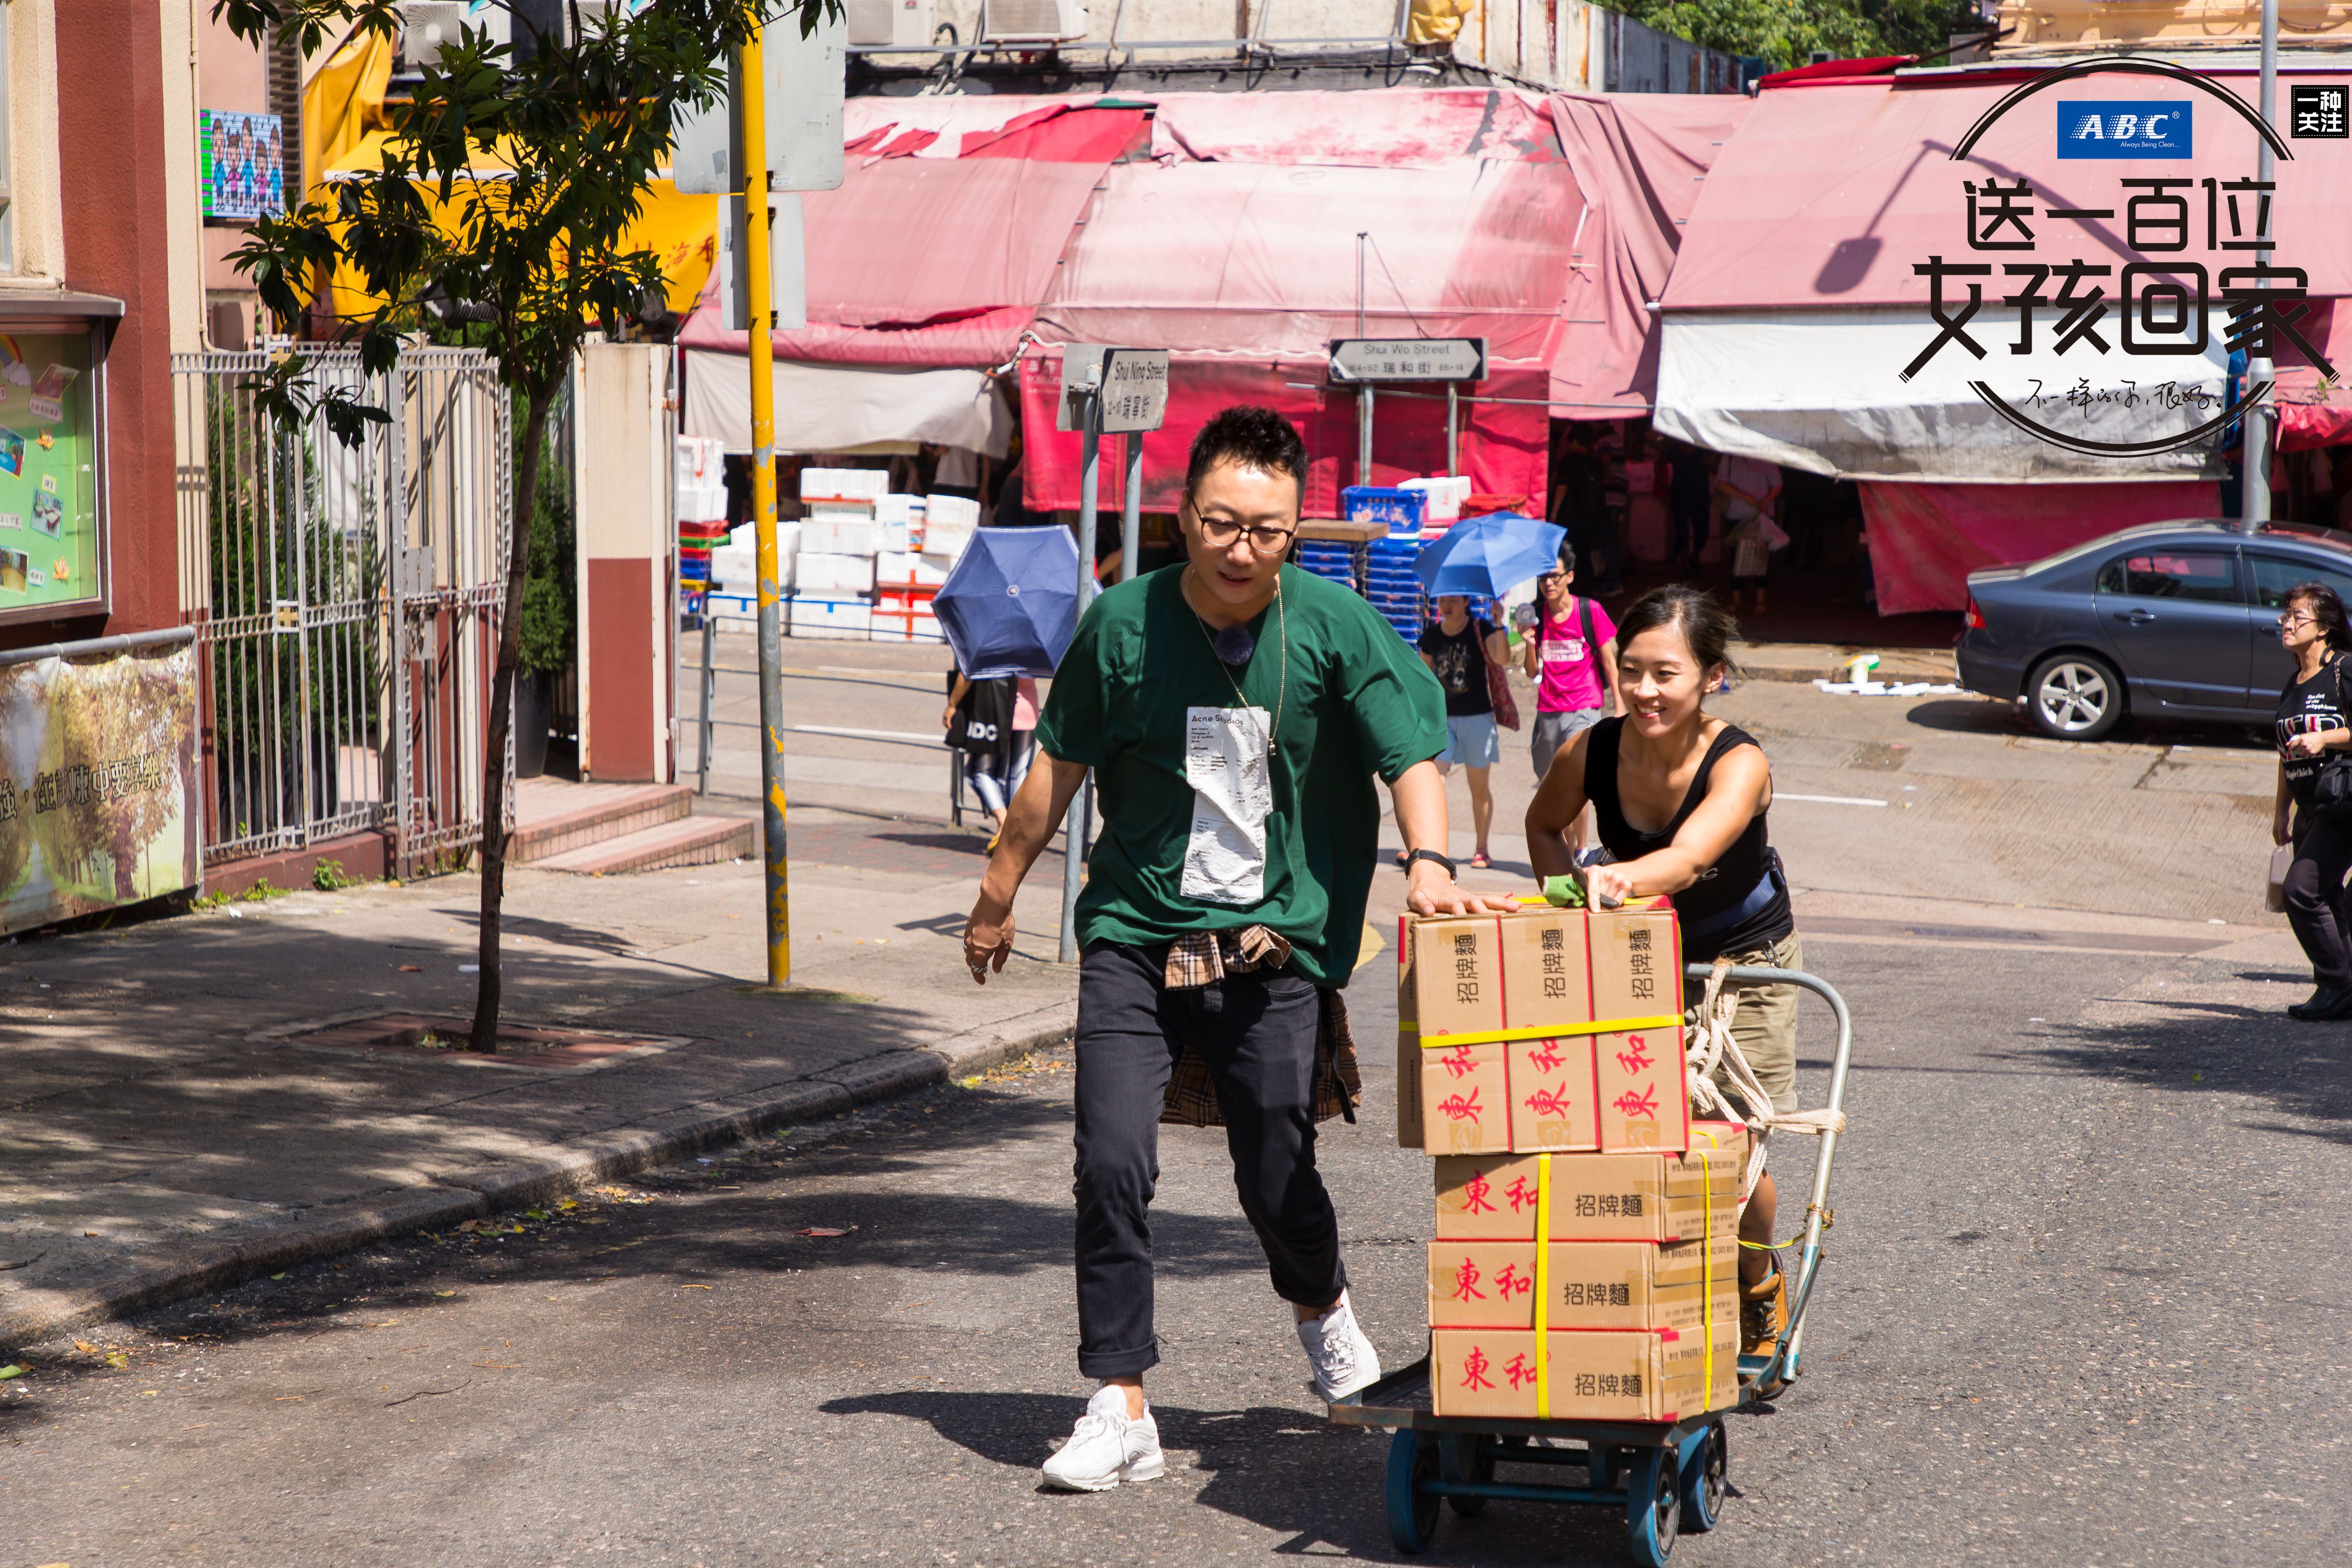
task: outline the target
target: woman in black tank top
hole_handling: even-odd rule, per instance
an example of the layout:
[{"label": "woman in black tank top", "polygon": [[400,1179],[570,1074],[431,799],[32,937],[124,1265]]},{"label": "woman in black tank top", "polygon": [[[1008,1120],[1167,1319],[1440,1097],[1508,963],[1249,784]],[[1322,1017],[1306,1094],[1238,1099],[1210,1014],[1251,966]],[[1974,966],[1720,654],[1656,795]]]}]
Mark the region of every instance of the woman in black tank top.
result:
[{"label": "woman in black tank top", "polygon": [[[1547,773],[1525,817],[1530,858],[1538,879],[1576,871],[1597,903],[1669,894],[1676,911],[1686,960],[1702,963],[1727,954],[1741,963],[1794,969],[1802,965],[1787,889],[1765,827],[1772,790],[1769,763],[1751,735],[1703,711],[1703,696],[1724,679],[1736,625],[1706,594],[1680,586],[1654,590],[1630,607],[1618,631],[1619,682],[1626,710],[1574,736]],[[1742,986],[1732,1033],[1774,1103],[1752,1113],[1795,1110],[1794,986]],[[1769,1174],[1760,1177],[1740,1221],[1741,1259],[1744,1349],[1770,1346],[1786,1321],[1785,1288],[1769,1249],[1776,1197]],[[1568,837],[1589,800],[1609,862],[1578,869]]]}]

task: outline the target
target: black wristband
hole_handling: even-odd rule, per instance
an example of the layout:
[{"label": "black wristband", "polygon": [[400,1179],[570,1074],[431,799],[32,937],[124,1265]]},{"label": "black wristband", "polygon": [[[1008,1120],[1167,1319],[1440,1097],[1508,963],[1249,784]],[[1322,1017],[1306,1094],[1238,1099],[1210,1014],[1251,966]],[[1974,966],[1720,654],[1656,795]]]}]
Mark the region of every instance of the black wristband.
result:
[{"label": "black wristband", "polygon": [[1424,848],[1415,848],[1408,855],[1405,868],[1409,875],[1412,862],[1426,860],[1444,868],[1450,880],[1458,880],[1455,863],[1446,857],[1435,851]]}]

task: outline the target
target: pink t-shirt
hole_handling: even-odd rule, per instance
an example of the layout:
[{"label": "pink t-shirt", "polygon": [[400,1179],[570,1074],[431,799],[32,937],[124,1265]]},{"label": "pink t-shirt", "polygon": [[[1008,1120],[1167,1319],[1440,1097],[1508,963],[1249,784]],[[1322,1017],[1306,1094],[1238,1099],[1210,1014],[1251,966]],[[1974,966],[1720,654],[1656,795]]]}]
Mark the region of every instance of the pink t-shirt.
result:
[{"label": "pink t-shirt", "polygon": [[1017,679],[1012,729],[1016,732],[1033,731],[1037,725],[1037,688],[1034,678],[1024,676]]},{"label": "pink t-shirt", "polygon": [[1616,628],[1604,608],[1596,602],[1582,601],[1589,605],[1595,645],[1586,645],[1581,605],[1572,602],[1564,619],[1543,618],[1538,631],[1540,676],[1538,707],[1541,712],[1575,711],[1602,708],[1606,703],[1606,686],[1600,665],[1601,646],[1613,638]]}]

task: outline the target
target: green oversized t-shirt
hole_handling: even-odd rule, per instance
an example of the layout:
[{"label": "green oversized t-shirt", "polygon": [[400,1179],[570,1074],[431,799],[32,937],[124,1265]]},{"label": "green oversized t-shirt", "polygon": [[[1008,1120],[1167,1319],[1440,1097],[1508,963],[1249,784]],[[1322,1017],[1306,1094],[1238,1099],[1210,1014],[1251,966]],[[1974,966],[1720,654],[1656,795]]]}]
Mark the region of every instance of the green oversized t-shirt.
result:
[{"label": "green oversized t-shirt", "polygon": [[[1297,970],[1320,985],[1344,986],[1356,965],[1377,849],[1381,807],[1372,775],[1391,783],[1410,766],[1440,755],[1447,742],[1442,689],[1414,651],[1352,590],[1285,565],[1279,601],[1247,626],[1257,645],[1246,665],[1232,670],[1214,655],[1211,631],[1182,599],[1181,563],[1108,589],[1085,613],[1054,679],[1035,738],[1047,755],[1094,769],[1102,825],[1077,910],[1079,941],[1151,944],[1196,931],[1264,924],[1292,942]],[[1263,857],[1255,853],[1246,824],[1213,805],[1230,788],[1265,802]],[[1254,733],[1274,728],[1271,764],[1253,773]],[[1244,705],[1265,715],[1255,721],[1234,713]],[[1187,762],[1211,787],[1204,797]]]}]

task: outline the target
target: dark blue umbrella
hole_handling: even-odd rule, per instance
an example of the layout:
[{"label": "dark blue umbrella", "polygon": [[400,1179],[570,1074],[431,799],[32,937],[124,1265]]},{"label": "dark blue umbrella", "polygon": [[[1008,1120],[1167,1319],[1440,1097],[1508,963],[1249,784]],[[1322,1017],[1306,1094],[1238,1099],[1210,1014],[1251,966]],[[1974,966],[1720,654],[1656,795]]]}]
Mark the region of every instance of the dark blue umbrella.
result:
[{"label": "dark blue umbrella", "polygon": [[1457,595],[1499,599],[1517,585],[1557,568],[1559,549],[1567,535],[1565,528],[1508,511],[1464,520],[1421,550],[1413,567],[1430,597]]},{"label": "dark blue umbrella", "polygon": [[1076,542],[1065,527],[979,528],[934,597],[934,609],[961,670],[971,679],[1008,675],[1050,676],[1055,670],[1075,631],[1079,560]]}]

